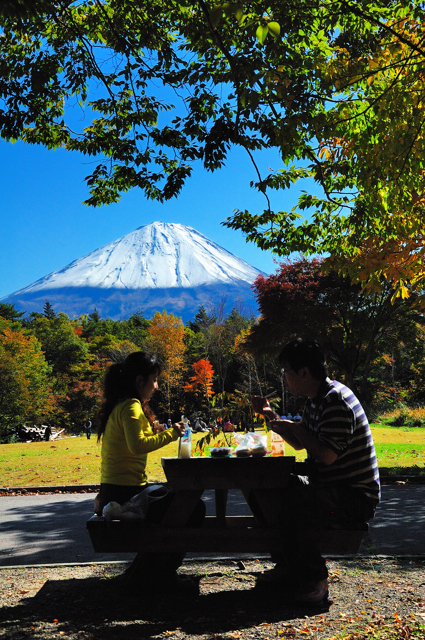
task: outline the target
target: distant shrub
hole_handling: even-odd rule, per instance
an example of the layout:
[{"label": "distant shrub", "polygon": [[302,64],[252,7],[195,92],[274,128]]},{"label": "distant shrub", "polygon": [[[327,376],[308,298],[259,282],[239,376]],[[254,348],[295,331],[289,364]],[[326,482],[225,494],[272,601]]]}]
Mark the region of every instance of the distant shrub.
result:
[{"label": "distant shrub", "polygon": [[417,427],[425,427],[425,407],[418,407],[409,411],[408,426]]},{"label": "distant shrub", "polygon": [[407,423],[409,418],[409,411],[406,407],[402,407],[395,412],[394,411],[394,416],[389,422],[391,425],[399,427],[402,426],[406,426]]},{"label": "distant shrub", "polygon": [[380,416],[380,421],[381,421],[391,426],[400,427],[425,427],[425,407],[409,408],[404,405],[402,405],[397,408]]}]

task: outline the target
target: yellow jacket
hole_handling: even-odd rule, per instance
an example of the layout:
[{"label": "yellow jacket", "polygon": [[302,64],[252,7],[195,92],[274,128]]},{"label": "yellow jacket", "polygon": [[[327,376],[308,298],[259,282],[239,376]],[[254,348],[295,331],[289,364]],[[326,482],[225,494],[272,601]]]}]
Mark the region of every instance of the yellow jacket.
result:
[{"label": "yellow jacket", "polygon": [[119,485],[138,486],[147,484],[146,466],[147,462],[147,454],[160,448],[173,441],[178,440],[178,434],[173,428],[154,435],[150,424],[143,412],[141,402],[137,399],[128,399],[115,406],[109,417],[102,437],[101,460],[101,482]]}]

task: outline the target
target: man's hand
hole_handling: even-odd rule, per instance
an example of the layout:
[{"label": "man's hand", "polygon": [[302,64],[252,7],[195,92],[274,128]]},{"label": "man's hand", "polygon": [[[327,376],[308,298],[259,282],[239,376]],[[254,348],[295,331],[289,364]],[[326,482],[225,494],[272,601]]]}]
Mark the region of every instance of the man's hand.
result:
[{"label": "man's hand", "polygon": [[252,407],[255,413],[262,414],[266,419],[271,420],[278,418],[278,414],[272,409],[267,398],[265,397],[255,395],[251,397],[251,401]]},{"label": "man's hand", "polygon": [[270,420],[270,426],[272,430],[280,435],[285,438],[285,435],[294,435],[296,432],[297,423],[289,420]]},{"label": "man's hand", "polygon": [[298,423],[286,420],[272,420],[270,423],[271,428],[282,436],[286,442],[296,450],[306,449],[308,453],[316,458],[320,462],[326,465],[332,464],[337,459],[337,454],[331,449],[322,443],[315,435],[304,428]]},{"label": "man's hand", "polygon": [[267,398],[261,396],[255,395],[254,394],[251,398],[252,407],[255,412],[257,413],[261,413],[262,414],[264,409],[266,409],[270,410],[271,408]]},{"label": "man's hand", "polygon": [[296,450],[299,450],[305,448],[305,445],[301,442],[297,436],[299,432],[299,424],[289,420],[270,420],[270,426],[272,430],[282,436],[286,442]]}]

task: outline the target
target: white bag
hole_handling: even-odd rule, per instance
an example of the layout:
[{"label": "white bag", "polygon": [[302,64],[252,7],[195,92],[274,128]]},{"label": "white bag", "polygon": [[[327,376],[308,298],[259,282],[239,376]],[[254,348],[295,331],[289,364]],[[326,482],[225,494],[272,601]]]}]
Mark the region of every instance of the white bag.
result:
[{"label": "white bag", "polygon": [[121,506],[115,502],[108,503],[103,509],[102,515],[109,520],[144,520],[150,504],[155,501],[164,498],[170,491],[165,485],[160,484],[150,485]]}]

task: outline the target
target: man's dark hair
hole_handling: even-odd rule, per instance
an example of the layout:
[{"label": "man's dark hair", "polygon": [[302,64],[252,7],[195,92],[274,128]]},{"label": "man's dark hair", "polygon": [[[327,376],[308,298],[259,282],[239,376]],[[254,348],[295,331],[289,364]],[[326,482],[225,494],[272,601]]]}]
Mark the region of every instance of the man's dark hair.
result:
[{"label": "man's dark hair", "polygon": [[327,369],[325,355],[318,343],[314,340],[307,340],[299,338],[294,338],[287,343],[282,349],[279,355],[278,360],[280,364],[286,363],[296,372],[303,367],[307,367],[314,378],[321,380],[327,377]]}]

